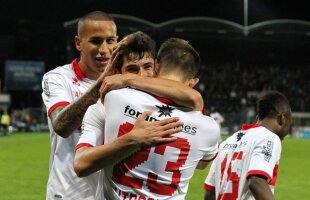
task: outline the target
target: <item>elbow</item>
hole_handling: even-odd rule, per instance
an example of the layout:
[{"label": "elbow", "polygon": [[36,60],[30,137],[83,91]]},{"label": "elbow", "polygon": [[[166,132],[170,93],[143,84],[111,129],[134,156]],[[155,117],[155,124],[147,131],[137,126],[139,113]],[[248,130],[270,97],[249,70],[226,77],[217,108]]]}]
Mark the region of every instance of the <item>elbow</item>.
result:
[{"label": "elbow", "polygon": [[80,162],[81,161],[75,160],[74,163],[74,170],[77,176],[81,178],[82,177],[88,176],[89,174],[88,175],[87,171]]},{"label": "elbow", "polygon": [[53,128],[56,134],[64,138],[68,138],[70,134],[69,134],[62,128],[61,127],[54,124],[53,123]]},{"label": "elbow", "polygon": [[73,167],[75,172],[78,177],[83,177],[87,176],[91,174],[91,166],[89,162],[86,158],[89,157],[86,155],[85,157],[85,151],[88,149],[84,149],[87,147],[82,147],[78,149],[77,148],[74,160]]}]

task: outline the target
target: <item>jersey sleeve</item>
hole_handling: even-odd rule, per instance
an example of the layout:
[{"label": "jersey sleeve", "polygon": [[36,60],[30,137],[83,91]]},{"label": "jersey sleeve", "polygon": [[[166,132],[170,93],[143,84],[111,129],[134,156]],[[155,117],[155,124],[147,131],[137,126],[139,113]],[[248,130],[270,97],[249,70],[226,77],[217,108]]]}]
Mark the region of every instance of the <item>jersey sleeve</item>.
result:
[{"label": "jersey sleeve", "polygon": [[220,135],[220,129],[218,124],[212,119],[213,123],[213,127],[209,131],[207,134],[210,136],[212,135],[212,137],[209,137],[208,142],[208,147],[205,152],[206,152],[203,158],[202,157],[202,161],[208,162],[214,160],[216,157],[217,156],[219,143],[218,143]]},{"label": "jersey sleeve", "polygon": [[72,99],[70,95],[69,96],[70,88],[66,85],[66,81],[60,74],[54,73],[47,73],[49,74],[45,74],[42,80],[42,90],[43,88],[42,98],[47,110],[49,117],[53,110],[60,106],[65,106],[69,105],[72,101]]},{"label": "jersey sleeve", "polygon": [[276,167],[277,169],[277,165],[280,159],[281,151],[281,143],[280,139],[276,136],[271,136],[273,137],[268,137],[260,141],[256,146],[253,152],[253,154],[250,162],[249,169],[247,173],[247,177],[254,175],[260,175],[266,177],[268,180],[268,182],[272,179],[274,170]]},{"label": "jersey sleeve", "polygon": [[214,146],[209,148],[207,155],[206,153],[202,160],[204,162],[209,162],[213,160],[217,157],[218,149],[218,145],[217,142],[215,146],[214,144]]},{"label": "jersey sleeve", "polygon": [[76,146],[76,150],[77,149],[84,146],[91,147],[102,145],[104,142],[104,136],[105,116],[105,108],[102,103],[99,101],[95,104],[90,106],[87,110],[84,116],[82,123],[82,128],[81,130],[82,134]]},{"label": "jersey sleeve", "polygon": [[211,191],[215,191],[215,173],[216,163],[218,158],[217,158],[213,161],[208,174],[205,180],[204,186],[205,190]]}]

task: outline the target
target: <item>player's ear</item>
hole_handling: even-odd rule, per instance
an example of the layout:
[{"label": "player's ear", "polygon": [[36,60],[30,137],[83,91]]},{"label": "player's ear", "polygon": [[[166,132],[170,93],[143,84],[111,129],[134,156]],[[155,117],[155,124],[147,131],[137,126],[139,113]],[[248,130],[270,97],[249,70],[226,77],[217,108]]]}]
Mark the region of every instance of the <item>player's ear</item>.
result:
[{"label": "player's ear", "polygon": [[154,72],[155,76],[158,76],[159,72],[159,64],[157,59],[154,59],[154,70],[155,74]]},{"label": "player's ear", "polygon": [[195,85],[199,82],[199,78],[192,78],[189,83],[189,86],[193,88],[194,86],[195,88]]},{"label": "player's ear", "polygon": [[277,116],[277,121],[280,126],[284,126],[282,125],[285,124],[285,119],[286,121],[285,114],[283,113],[279,113]]},{"label": "player's ear", "polygon": [[78,51],[81,51],[81,40],[79,36],[75,36],[75,46]]}]

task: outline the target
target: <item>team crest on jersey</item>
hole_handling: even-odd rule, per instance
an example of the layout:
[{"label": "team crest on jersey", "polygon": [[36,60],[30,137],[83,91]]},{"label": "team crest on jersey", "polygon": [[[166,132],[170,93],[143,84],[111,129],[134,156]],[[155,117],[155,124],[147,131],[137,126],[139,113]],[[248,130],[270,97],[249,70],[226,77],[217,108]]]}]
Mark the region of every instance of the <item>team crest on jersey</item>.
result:
[{"label": "team crest on jersey", "polygon": [[79,83],[77,78],[75,77],[72,78],[72,83],[75,85],[80,86],[80,83]]},{"label": "team crest on jersey", "polygon": [[239,132],[236,137],[237,137],[237,141],[240,141],[245,134],[241,132]]},{"label": "team crest on jersey", "polygon": [[44,95],[50,96],[50,92],[48,83],[48,79],[44,79],[43,82],[43,92],[46,94]]},{"label": "team crest on jersey", "polygon": [[157,106],[156,104],[156,106],[159,110],[158,112],[160,113],[159,117],[164,116],[162,115],[167,116],[171,117],[171,115],[172,111],[176,108],[173,108],[167,105]]},{"label": "team crest on jersey", "polygon": [[264,147],[263,152],[265,161],[269,162],[272,156],[273,143],[272,141],[268,141],[266,145]]}]

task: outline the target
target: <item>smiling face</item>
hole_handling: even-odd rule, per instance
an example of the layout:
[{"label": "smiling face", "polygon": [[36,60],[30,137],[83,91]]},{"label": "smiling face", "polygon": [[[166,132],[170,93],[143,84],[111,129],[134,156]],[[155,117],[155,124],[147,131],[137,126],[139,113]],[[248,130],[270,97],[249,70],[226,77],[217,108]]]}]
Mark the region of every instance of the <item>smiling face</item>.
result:
[{"label": "smiling face", "polygon": [[155,76],[155,60],[151,54],[147,52],[146,52],[142,58],[140,60],[140,58],[137,54],[133,53],[131,53],[124,57],[123,64],[121,68],[121,72],[122,74],[131,73],[147,77],[151,77]]},{"label": "smiling face", "polygon": [[114,22],[110,20],[103,20],[99,21],[91,20],[86,20],[84,23],[79,35],[75,37],[75,42],[77,50],[80,51],[80,60],[79,65],[81,69],[89,79],[97,79],[104,70],[108,63],[112,53],[113,48],[117,43],[116,26]]}]

